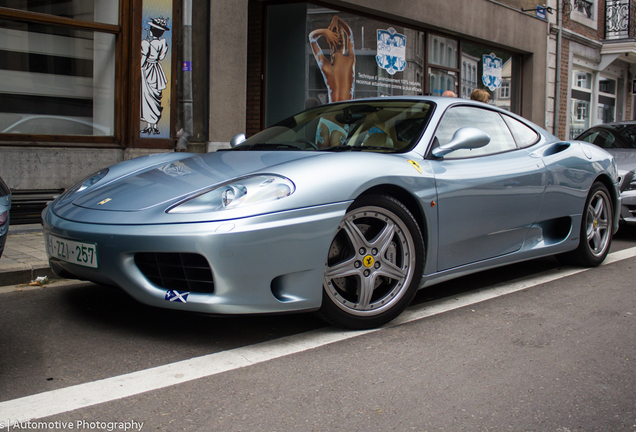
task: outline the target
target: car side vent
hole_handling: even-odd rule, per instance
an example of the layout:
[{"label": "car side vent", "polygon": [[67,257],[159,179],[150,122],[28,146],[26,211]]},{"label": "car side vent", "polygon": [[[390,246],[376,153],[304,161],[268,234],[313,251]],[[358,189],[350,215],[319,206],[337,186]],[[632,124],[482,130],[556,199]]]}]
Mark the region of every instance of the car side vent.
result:
[{"label": "car side vent", "polygon": [[202,255],[191,253],[147,253],[136,253],[134,259],[136,265],[142,273],[150,282],[159,287],[166,289],[192,292],[207,293],[214,293],[214,282],[212,272],[208,261]]},{"label": "car side vent", "polygon": [[553,155],[561,152],[569,148],[571,143],[567,143],[561,142],[560,143],[556,143],[549,147],[543,154],[544,157]]}]

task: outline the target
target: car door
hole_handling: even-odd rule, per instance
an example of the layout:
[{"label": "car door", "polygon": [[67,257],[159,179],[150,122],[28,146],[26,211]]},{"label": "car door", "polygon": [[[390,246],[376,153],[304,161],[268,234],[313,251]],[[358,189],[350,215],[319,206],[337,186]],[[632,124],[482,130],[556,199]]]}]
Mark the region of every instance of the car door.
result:
[{"label": "car door", "polygon": [[546,181],[545,168],[541,160],[532,157],[526,149],[518,147],[508,126],[500,114],[493,110],[470,106],[458,106],[446,111],[436,131],[434,146],[447,144],[459,128],[470,126],[482,129],[491,137],[490,143],[481,148],[456,150],[440,158],[432,157],[430,161],[435,174],[438,197],[438,272],[443,270],[515,252],[522,247],[528,229],[535,221],[541,206]]}]

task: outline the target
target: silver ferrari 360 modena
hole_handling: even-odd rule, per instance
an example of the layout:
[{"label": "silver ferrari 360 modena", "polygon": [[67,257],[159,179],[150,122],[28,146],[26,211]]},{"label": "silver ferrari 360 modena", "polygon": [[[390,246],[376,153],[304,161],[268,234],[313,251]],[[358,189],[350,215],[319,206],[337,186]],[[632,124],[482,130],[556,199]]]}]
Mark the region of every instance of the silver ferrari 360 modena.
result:
[{"label": "silver ferrari 360 modena", "polygon": [[348,328],[370,328],[389,322],[407,307],[418,289],[481,270],[549,255],[583,266],[598,266],[605,258],[618,223],[617,167],[611,155],[593,144],[561,140],[523,118],[486,104],[451,98],[403,97],[356,100],[319,106],[290,117],[246,140],[236,136],[231,149],[205,154],[168,153],[134,159],[101,170],[70,188],[43,211],[43,222],[51,268],[60,276],[121,287],[138,301],[154,306],[216,314],[241,314],[315,311],[328,322]]}]

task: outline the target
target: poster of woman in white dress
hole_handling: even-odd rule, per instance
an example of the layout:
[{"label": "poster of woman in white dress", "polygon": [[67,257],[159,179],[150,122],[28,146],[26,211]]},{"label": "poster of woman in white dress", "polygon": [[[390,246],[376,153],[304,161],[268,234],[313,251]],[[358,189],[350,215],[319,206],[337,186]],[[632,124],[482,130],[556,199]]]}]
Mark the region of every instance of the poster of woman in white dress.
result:
[{"label": "poster of woman in white dress", "polygon": [[[146,28],[147,36],[141,43],[141,121],[146,122],[146,126],[141,129],[141,136],[169,137],[169,119],[164,131],[159,125],[164,112],[164,106],[162,106],[163,93],[168,87],[169,81],[161,63],[167,56],[169,49],[169,43],[163,35],[170,30],[168,23],[169,18],[157,17],[146,21],[150,28]],[[169,99],[165,105],[169,106]]]}]

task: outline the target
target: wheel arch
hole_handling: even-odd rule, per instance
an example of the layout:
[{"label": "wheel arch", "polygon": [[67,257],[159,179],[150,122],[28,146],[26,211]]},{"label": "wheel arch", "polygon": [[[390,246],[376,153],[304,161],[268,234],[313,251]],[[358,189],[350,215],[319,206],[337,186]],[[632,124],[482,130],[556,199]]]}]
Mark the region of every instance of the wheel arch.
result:
[{"label": "wheel arch", "polygon": [[372,187],[358,196],[363,196],[375,194],[386,194],[400,201],[413,215],[419,227],[423,237],[426,248],[428,251],[430,230],[427,218],[424,211],[418,202],[417,198],[413,196],[410,192],[403,188],[395,185],[386,184]]}]

